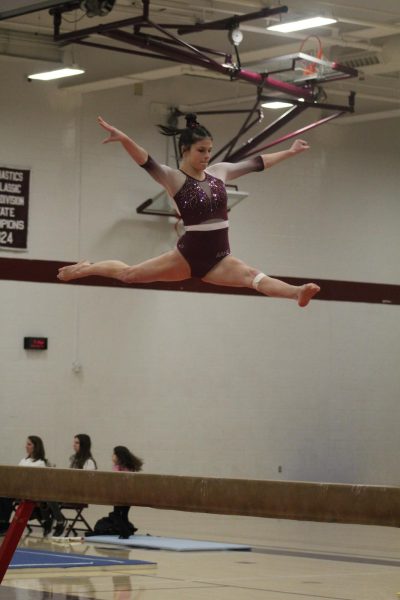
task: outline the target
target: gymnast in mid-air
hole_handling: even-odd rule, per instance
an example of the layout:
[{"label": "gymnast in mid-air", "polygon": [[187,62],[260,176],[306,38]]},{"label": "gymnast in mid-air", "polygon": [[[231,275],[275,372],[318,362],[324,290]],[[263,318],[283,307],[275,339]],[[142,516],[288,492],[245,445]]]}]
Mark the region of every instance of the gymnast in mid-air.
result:
[{"label": "gymnast in mid-air", "polygon": [[135,162],[144,169],[167,191],[183,221],[185,232],[179,239],[175,248],[159,256],[131,266],[117,260],[108,260],[92,263],[85,260],[59,269],[58,277],[62,282],[92,276],[110,277],[126,283],[140,283],[180,281],[195,277],[207,283],[224,286],[253,288],[265,295],[296,300],[299,306],[304,307],[320,289],[314,282],[296,286],[268,276],[231,255],[228,236],[227,192],[224,183],[254,171],[261,171],[309,149],[306,141],[296,140],[289,149],[274,153],[261,155],[235,163],[222,162],[208,166],[212,152],[213,140],[209,131],[197,121],[196,115],[190,113],[186,118],[186,127],[182,129],[162,127],[164,135],[179,135],[180,169],[175,169],[159,163],[144,149],[122,132],[98,117],[99,125],[109,133],[103,143],[120,142]]}]

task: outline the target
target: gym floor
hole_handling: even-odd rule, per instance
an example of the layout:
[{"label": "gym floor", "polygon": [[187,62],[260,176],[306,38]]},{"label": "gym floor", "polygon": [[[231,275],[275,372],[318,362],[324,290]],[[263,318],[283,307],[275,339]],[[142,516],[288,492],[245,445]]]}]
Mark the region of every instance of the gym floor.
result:
[{"label": "gym floor", "polygon": [[[24,538],[21,547],[141,560],[155,562],[157,566],[112,568],[95,568],[38,570],[9,570],[0,589],[0,600],[227,600],[398,600],[400,596],[400,568],[399,530],[395,528],[277,520],[246,517],[198,514],[138,508],[132,510],[131,518],[139,529],[138,533],[174,537],[211,540],[252,545],[252,551],[208,552],[179,552],[98,547],[84,543],[62,544],[41,537],[39,532]],[[90,507],[90,522],[108,513],[104,507]]]}]

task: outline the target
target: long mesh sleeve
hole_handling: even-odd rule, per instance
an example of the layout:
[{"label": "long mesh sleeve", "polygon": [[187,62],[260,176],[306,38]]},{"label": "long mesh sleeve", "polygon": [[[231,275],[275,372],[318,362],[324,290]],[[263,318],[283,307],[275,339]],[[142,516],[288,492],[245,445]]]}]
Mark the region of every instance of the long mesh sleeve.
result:
[{"label": "long mesh sleeve", "polygon": [[229,181],[252,172],[264,170],[264,164],[261,156],[257,156],[235,163],[224,162],[209,166],[206,171],[215,177],[216,177],[224,181]]},{"label": "long mesh sleeve", "polygon": [[180,188],[181,188],[185,181],[185,177],[183,173],[166,165],[160,164],[149,155],[147,160],[141,167],[147,171],[151,177],[167,190],[169,194],[173,197]]}]

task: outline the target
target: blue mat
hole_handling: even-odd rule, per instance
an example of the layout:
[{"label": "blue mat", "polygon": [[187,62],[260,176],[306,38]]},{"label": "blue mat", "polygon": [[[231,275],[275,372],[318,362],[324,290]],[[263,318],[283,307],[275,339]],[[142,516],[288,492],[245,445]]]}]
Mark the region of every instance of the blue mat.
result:
[{"label": "blue mat", "polygon": [[251,546],[237,544],[223,543],[210,541],[194,540],[174,538],[169,538],[154,536],[144,536],[134,535],[127,539],[121,539],[117,536],[104,536],[90,536],[84,539],[86,543],[101,544],[107,543],[108,544],[140,548],[158,549],[178,551],[202,551],[225,550],[251,550]]},{"label": "blue mat", "polygon": [[9,567],[14,569],[41,568],[66,568],[89,567],[106,567],[137,566],[155,565],[157,563],[138,560],[131,560],[108,558],[103,558],[96,556],[92,556],[77,554],[58,553],[49,551],[35,550],[17,549]]}]

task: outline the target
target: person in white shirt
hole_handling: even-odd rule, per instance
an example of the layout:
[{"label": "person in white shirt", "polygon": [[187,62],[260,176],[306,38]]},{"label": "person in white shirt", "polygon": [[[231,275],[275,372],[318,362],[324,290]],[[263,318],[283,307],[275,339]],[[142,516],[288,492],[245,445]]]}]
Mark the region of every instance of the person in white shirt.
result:
[{"label": "person in white shirt", "polygon": [[[27,467],[48,467],[50,464],[45,455],[45,448],[42,440],[39,436],[31,435],[27,437],[25,448],[26,452],[26,456],[19,461],[18,466]],[[38,507],[36,514],[43,527],[46,536],[51,530],[54,519],[63,520],[63,516],[58,513],[58,505],[53,505],[53,503],[41,503]],[[13,509],[14,499],[6,498],[0,498],[0,535],[7,532],[9,525],[9,521]]]},{"label": "person in white shirt", "polygon": [[18,464],[20,466],[45,467],[50,466],[49,462],[45,456],[45,451],[43,442],[41,438],[37,436],[28,436],[25,447],[27,455],[24,459],[23,457]]},{"label": "person in white shirt", "polygon": [[[78,434],[74,437],[73,446],[74,453],[70,458],[70,468],[89,470],[97,470],[97,464],[91,453],[91,438],[86,434]],[[66,522],[63,516],[63,520],[57,518],[57,522],[54,531],[54,536],[59,537],[64,533]],[[62,516],[60,505],[58,505],[58,512],[57,514]],[[58,503],[52,503],[51,508],[54,514],[54,504]]]},{"label": "person in white shirt", "polygon": [[97,464],[91,452],[91,439],[89,435],[85,434],[78,434],[74,436],[73,446],[74,454],[70,458],[70,467],[76,469],[93,470],[97,470]]}]

